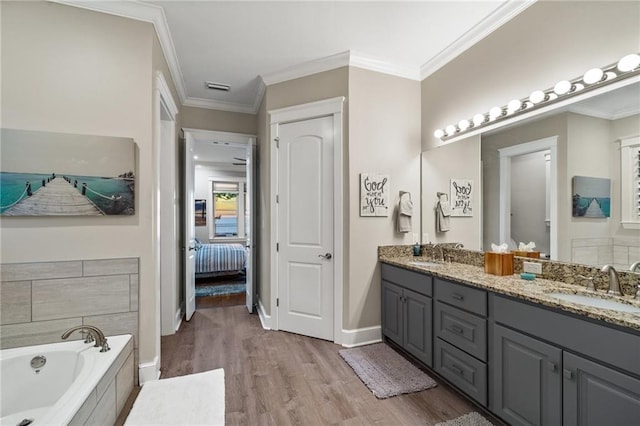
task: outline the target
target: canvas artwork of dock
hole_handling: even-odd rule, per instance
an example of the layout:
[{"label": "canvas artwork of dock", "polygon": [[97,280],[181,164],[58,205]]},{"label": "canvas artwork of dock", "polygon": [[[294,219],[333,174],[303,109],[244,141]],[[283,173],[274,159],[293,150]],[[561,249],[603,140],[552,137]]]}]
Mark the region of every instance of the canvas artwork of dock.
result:
[{"label": "canvas artwork of dock", "polygon": [[[2,129],[2,138],[0,172],[0,216],[80,216],[133,215],[135,211],[135,175],[133,171],[135,164],[135,145],[132,139],[63,134],[6,129]],[[55,172],[41,173],[40,170],[55,170]]]}]

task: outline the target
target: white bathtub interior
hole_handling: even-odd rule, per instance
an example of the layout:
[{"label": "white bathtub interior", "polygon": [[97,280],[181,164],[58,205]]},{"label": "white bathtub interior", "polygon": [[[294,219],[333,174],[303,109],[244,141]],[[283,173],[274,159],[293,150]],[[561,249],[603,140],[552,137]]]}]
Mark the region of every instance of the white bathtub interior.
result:
[{"label": "white bathtub interior", "polygon": [[[94,390],[105,374],[126,347],[130,350],[132,345],[127,346],[132,335],[108,336],[110,351],[101,354],[100,349],[81,340],[9,349],[0,351],[0,425],[16,425],[25,419],[34,419],[33,424],[68,424]],[[38,355],[46,358],[46,363],[38,368],[31,367],[31,360]]]}]

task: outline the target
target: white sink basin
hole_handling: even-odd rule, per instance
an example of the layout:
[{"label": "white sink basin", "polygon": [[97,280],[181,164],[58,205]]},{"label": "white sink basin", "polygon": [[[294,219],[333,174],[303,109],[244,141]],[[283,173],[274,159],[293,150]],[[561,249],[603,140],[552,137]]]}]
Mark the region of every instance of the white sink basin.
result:
[{"label": "white sink basin", "polygon": [[433,267],[440,266],[443,264],[441,263],[425,261],[412,261],[408,262],[409,265],[425,267]]},{"label": "white sink basin", "polygon": [[558,293],[549,293],[548,295],[552,297],[573,303],[599,308],[619,311],[620,312],[626,312],[636,314],[640,314],[640,307],[619,302],[614,300],[601,298],[596,296],[587,296],[578,294]]}]

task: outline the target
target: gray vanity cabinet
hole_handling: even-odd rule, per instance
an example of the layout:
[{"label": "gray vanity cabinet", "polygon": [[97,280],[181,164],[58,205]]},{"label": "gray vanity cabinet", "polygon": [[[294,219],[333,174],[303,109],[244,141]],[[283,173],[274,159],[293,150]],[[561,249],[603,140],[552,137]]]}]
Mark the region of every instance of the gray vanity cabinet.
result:
[{"label": "gray vanity cabinet", "polygon": [[579,425],[589,426],[612,425],[622,426],[627,425],[631,426],[640,424],[640,380],[631,377],[594,362],[567,352],[563,356],[563,377],[564,425],[568,426]]},{"label": "gray vanity cabinet", "polygon": [[562,420],[561,394],[562,384],[561,374],[562,351],[558,348],[499,325],[493,325],[493,353],[491,367],[493,373],[492,392],[492,411],[512,425],[560,425]]},{"label": "gray vanity cabinet", "polygon": [[383,264],[382,269],[382,332],[384,336],[397,344],[427,366],[432,366],[432,301],[431,297],[432,291],[432,278],[426,275]]},{"label": "gray vanity cabinet", "polygon": [[490,389],[491,397],[489,409],[511,424],[544,425],[614,425],[619,426],[640,424],[640,335],[561,313],[557,311],[491,294],[490,299],[492,350],[489,354],[491,368]]}]

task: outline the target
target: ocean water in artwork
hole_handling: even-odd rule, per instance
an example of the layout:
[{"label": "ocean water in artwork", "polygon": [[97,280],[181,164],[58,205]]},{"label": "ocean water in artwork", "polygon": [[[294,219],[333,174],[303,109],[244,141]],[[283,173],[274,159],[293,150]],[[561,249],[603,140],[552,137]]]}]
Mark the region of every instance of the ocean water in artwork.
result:
[{"label": "ocean water in artwork", "polygon": [[[89,201],[98,208],[103,215],[134,215],[135,203],[135,180],[132,172],[128,172],[116,177],[105,177],[62,175],[55,175],[55,178],[67,180],[69,186],[81,193],[83,184],[87,187],[85,195]],[[0,172],[0,215],[30,196],[26,192],[27,182],[31,183],[31,193],[36,194],[43,186],[43,180],[46,187],[48,180],[53,180],[54,174],[35,174]]]},{"label": "ocean water in artwork", "polygon": [[574,196],[573,205],[573,217],[603,218],[610,217],[610,198],[606,197],[584,197]]},{"label": "ocean water in artwork", "polygon": [[31,183],[31,189],[32,193],[36,192],[42,185],[43,179],[46,183],[47,179],[51,177],[51,174],[33,174],[0,172],[0,214],[20,201],[27,197],[27,182]]}]

